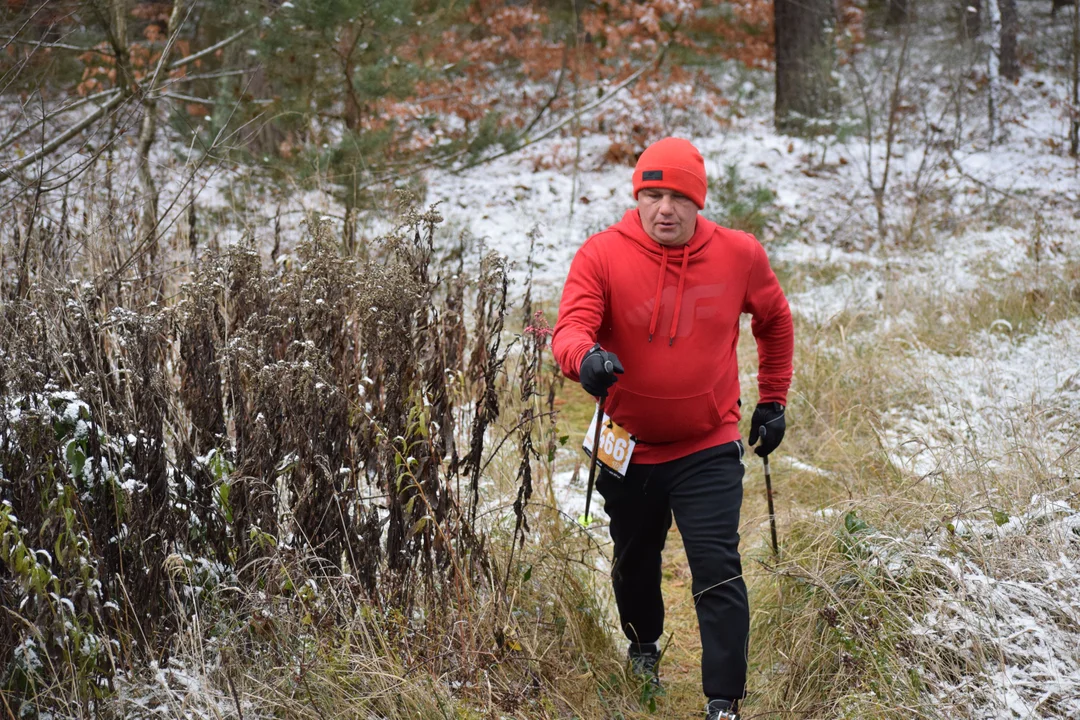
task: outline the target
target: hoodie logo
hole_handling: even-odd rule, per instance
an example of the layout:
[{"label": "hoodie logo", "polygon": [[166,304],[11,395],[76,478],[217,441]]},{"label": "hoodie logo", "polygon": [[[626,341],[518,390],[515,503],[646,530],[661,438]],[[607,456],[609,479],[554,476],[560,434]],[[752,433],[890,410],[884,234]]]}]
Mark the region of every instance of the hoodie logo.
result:
[{"label": "hoodie logo", "polygon": [[651,171],[644,171],[642,174],[642,181],[659,181],[663,180],[663,171],[659,170],[655,170]]},{"label": "hoodie logo", "polygon": [[[739,306],[737,302],[733,305],[725,297],[727,282],[719,282],[685,288],[676,335],[680,339],[691,334],[699,323],[704,323],[707,332],[717,332],[738,322],[737,310]],[[661,294],[661,308],[658,318],[656,336],[664,338],[665,345],[672,319],[677,291],[677,286],[667,285]],[[627,313],[627,319],[647,334],[654,304],[656,298],[649,296]]]}]

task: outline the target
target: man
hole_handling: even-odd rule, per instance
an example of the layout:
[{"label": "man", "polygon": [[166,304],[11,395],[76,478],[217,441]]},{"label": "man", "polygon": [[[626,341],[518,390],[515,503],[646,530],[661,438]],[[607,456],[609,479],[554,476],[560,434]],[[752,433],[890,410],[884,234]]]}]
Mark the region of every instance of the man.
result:
[{"label": "man", "polygon": [[621,624],[628,639],[631,666],[655,680],[665,611],[661,592],[661,553],[674,513],[688,558],[702,646],[702,678],[707,720],[737,719],[737,703],[745,694],[749,610],[738,548],[743,473],[737,349],[740,313],[750,313],[759,356],[759,403],[753,415],[749,440],[761,457],[775,450],[785,433],[784,408],[792,374],[793,328],[789,307],[760,243],[750,234],[717,226],[697,213],[704,207],[707,185],[703,157],[686,139],[666,138],[645,149],[632,175],[636,205],[617,224],[589,238],[577,252],[564,287],[552,348],[563,372],[601,400],[612,422],[637,440],[624,478],[604,467],[596,484],[605,501],[614,547],[612,578]]}]

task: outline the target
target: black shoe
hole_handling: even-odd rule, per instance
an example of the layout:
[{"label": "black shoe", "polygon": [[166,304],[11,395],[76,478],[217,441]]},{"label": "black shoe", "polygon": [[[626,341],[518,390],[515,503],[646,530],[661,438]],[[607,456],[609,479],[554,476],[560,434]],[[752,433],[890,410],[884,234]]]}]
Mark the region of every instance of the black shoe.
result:
[{"label": "black shoe", "polygon": [[706,720],[740,720],[740,716],[736,713],[736,704],[729,701],[716,699],[709,701],[706,707]]},{"label": "black shoe", "polygon": [[659,690],[662,686],[659,678],[658,667],[661,653],[654,644],[643,646],[631,645],[628,651],[628,659],[631,673],[644,681],[655,690]]}]

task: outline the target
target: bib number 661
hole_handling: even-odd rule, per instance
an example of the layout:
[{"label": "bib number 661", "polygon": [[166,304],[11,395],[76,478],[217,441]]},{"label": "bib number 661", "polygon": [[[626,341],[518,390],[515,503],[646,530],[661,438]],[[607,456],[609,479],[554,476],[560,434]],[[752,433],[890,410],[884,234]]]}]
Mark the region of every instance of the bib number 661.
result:
[{"label": "bib number 661", "polygon": [[[625,477],[636,442],[628,431],[611,421],[609,416],[605,414],[602,420],[603,425],[601,430],[597,460],[618,475]],[[583,447],[587,454],[592,454],[592,444],[598,419],[594,413],[592,422],[584,438]]]}]

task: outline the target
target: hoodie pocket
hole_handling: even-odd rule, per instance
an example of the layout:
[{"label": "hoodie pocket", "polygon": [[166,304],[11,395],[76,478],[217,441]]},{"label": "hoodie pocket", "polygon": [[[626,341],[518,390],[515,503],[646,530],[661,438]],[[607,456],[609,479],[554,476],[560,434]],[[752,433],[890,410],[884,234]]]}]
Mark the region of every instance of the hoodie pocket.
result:
[{"label": "hoodie pocket", "polygon": [[705,434],[722,424],[713,391],[685,398],[657,398],[628,391],[616,385],[608,399],[605,410],[615,422],[627,430],[639,441],[649,443],[669,443],[691,439]]}]

